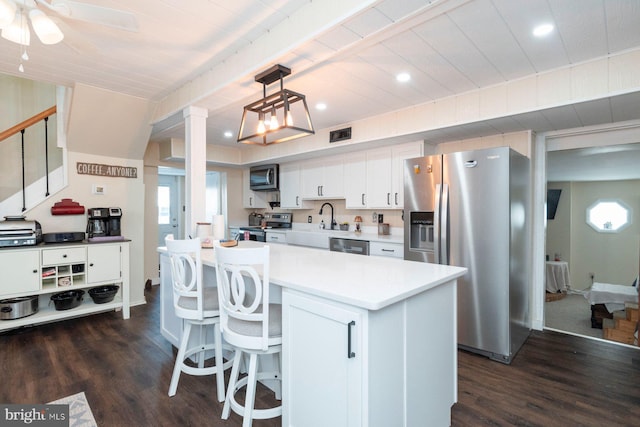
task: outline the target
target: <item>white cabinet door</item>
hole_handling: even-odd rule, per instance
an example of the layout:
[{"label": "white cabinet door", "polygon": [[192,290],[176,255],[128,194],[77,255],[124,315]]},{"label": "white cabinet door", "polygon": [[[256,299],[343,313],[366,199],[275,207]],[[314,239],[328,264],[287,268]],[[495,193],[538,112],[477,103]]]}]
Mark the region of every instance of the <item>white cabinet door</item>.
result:
[{"label": "white cabinet door", "polygon": [[323,176],[323,164],[322,159],[318,160],[314,160],[301,163],[302,196],[307,199],[317,199],[321,198],[321,191]]},{"label": "white cabinet door", "polygon": [[301,174],[303,198],[310,199],[332,199],[344,197],[344,181],[343,160],[342,156],[331,156],[309,161],[302,164]]},{"label": "white cabinet door", "polygon": [[422,151],[421,147],[422,143],[419,142],[415,143],[408,143],[392,147],[392,184],[392,196],[391,200],[393,208],[402,209],[404,200],[404,160],[422,156]]},{"label": "white cabinet door", "polygon": [[368,207],[366,203],[367,195],[367,179],[366,152],[357,152],[355,153],[350,153],[345,156],[344,169],[345,203],[346,208],[351,209],[360,209]]},{"label": "white cabinet door", "polygon": [[360,310],[347,308],[340,304],[299,294],[285,289],[283,293],[283,402],[286,402],[283,411],[283,425],[320,427],[361,426],[363,419],[363,373],[364,361],[367,356],[364,352],[363,332],[367,329],[363,323],[366,318]]},{"label": "white cabinet door", "polygon": [[280,171],[280,204],[281,208],[290,209],[301,209],[308,208],[308,204],[303,201],[301,189],[300,168],[299,164],[288,163],[290,164],[281,164],[279,169]]},{"label": "white cabinet door", "polygon": [[12,249],[10,250],[0,251],[0,271],[2,271],[2,280],[0,283],[0,295],[5,296],[9,296],[13,294],[22,294],[28,292],[38,291],[40,287],[40,250],[18,250]]},{"label": "white cabinet door", "polygon": [[334,156],[326,159],[323,170],[323,179],[322,196],[325,198],[331,198],[333,199],[345,197],[344,184],[344,161],[342,156]]},{"label": "white cabinet door", "polygon": [[88,283],[103,283],[120,281],[122,276],[121,259],[121,246],[110,244],[96,244],[94,245],[88,245],[87,249],[88,279]]},{"label": "white cabinet door", "polygon": [[392,208],[391,198],[392,200],[391,179],[392,174],[391,169],[392,160],[390,148],[373,149],[367,153],[367,208],[382,209],[387,209]]},{"label": "white cabinet door", "polygon": [[243,208],[266,208],[268,205],[266,192],[256,192],[250,190],[250,170],[246,168],[243,172]]}]

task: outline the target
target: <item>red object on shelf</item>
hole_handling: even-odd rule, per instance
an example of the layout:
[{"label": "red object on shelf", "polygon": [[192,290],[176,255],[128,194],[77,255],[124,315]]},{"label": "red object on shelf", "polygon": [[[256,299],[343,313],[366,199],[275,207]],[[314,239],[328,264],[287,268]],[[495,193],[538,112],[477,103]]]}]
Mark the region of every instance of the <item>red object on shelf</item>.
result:
[{"label": "red object on shelf", "polygon": [[63,199],[59,202],[56,202],[51,209],[51,215],[77,215],[85,213],[85,208],[77,202],[75,202],[71,199]]}]

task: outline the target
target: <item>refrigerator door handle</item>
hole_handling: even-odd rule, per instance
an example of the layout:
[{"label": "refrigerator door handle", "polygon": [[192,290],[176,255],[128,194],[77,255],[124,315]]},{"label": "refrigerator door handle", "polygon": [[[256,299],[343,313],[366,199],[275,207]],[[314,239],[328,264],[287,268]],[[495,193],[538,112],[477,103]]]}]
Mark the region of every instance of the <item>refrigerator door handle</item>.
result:
[{"label": "refrigerator door handle", "polygon": [[449,184],[442,184],[442,194],[440,200],[440,205],[438,206],[440,214],[440,244],[439,242],[441,256],[440,257],[440,264],[449,265],[449,246],[448,225],[449,201],[448,203],[449,195]]},{"label": "refrigerator door handle", "polygon": [[434,263],[441,264],[440,249],[440,215],[441,211],[440,207],[441,203],[441,184],[436,184],[435,193],[434,225]]}]

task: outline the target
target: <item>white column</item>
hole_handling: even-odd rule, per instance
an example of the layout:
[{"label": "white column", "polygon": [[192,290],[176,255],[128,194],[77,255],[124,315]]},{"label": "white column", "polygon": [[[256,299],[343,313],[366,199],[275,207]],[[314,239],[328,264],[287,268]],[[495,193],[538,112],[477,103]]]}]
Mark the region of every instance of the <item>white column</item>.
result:
[{"label": "white column", "polygon": [[205,206],[206,192],[206,119],[208,116],[208,110],[200,107],[189,106],[183,110],[183,114],[185,121],[185,237],[195,237],[196,223],[206,221],[205,214],[206,210]]}]

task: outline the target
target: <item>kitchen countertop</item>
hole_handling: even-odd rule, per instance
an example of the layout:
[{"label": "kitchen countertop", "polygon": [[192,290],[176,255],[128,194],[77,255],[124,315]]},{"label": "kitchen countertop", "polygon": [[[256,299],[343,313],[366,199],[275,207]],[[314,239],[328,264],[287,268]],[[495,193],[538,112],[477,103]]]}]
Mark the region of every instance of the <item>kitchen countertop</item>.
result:
[{"label": "kitchen countertop", "polygon": [[[238,247],[256,247],[264,245],[270,246],[271,257],[270,264],[270,281],[274,284],[286,288],[298,290],[306,293],[370,310],[378,310],[395,303],[462,276],[467,270],[466,268],[409,261],[393,258],[371,257],[304,247],[248,241],[240,241]],[[204,266],[215,267],[215,249],[202,249],[202,259]],[[159,252],[165,252],[167,248],[158,248]]]}]

